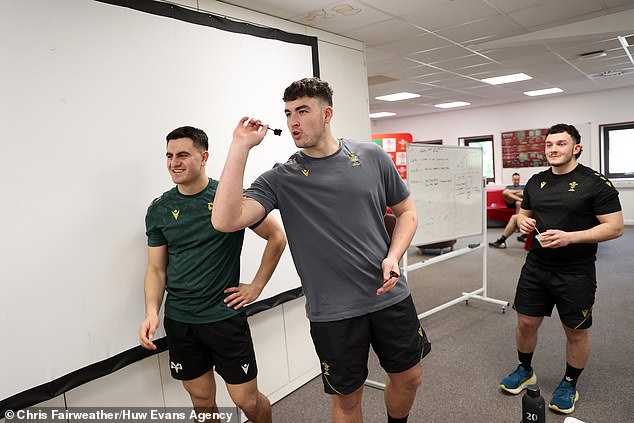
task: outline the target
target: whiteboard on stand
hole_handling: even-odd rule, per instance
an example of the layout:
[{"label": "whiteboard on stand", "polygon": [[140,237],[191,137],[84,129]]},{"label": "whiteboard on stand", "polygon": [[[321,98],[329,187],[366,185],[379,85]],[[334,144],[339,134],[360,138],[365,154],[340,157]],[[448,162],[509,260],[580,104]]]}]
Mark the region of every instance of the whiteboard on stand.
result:
[{"label": "whiteboard on stand", "polygon": [[470,236],[482,234],[483,230],[484,197],[482,153],[481,148],[419,144],[413,143],[407,145],[408,186],[418,213],[418,227],[411,245],[425,245]]}]

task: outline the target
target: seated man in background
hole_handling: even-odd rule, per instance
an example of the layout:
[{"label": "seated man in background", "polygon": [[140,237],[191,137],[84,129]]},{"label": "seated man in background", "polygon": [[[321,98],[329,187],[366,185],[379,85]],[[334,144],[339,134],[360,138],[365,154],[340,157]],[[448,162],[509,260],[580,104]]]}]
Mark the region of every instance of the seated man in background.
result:
[{"label": "seated man in background", "polygon": [[[512,185],[507,185],[502,193],[505,201],[509,207],[515,207],[517,213],[511,217],[505,228],[501,237],[494,242],[489,243],[489,246],[502,249],[506,248],[506,239],[517,229],[517,216],[523,197],[524,185],[520,185],[520,176],[517,172],[512,175]],[[521,242],[525,242],[527,234],[521,234],[517,239]]]},{"label": "seated man in background", "polygon": [[517,172],[512,175],[512,185],[507,185],[504,190],[502,194],[505,201],[509,207],[515,207],[517,214],[519,211],[520,207],[523,197],[524,185],[520,185],[520,176]]}]

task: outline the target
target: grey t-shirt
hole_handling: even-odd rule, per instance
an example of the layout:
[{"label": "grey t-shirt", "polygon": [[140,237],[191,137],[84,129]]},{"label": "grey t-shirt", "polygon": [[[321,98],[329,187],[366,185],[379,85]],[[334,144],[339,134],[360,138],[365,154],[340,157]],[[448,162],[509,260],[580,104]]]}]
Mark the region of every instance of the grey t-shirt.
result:
[{"label": "grey t-shirt", "polygon": [[390,240],[383,219],[387,206],[392,206],[409,197],[409,192],[388,155],[376,144],[369,142],[358,142],[342,139],[339,150],[329,157],[312,158],[300,152],[295,153],[286,163],[277,165],[257,178],[245,192],[245,196],[258,201],[268,213],[275,208],[279,209],[285,228],[292,256],[307,299],[307,309],[310,320],[315,322],[334,321],[367,314],[395,304],[410,295],[406,280],[403,274],[394,289],[382,295],[376,295],[376,291],[383,283],[381,264],[387,254]]}]

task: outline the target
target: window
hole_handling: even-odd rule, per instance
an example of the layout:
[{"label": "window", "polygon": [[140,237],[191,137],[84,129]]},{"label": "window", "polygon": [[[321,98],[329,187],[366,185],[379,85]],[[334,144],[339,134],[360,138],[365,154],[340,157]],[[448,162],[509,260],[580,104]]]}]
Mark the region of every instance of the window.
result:
[{"label": "window", "polygon": [[632,158],[634,155],[634,122],[627,122],[625,123],[600,125],[601,149],[601,170],[604,175],[611,179],[634,179],[634,162]]},{"label": "window", "polygon": [[463,146],[478,147],[482,149],[483,153],[483,176],[487,178],[487,182],[494,182],[495,180],[494,155],[493,136],[491,135],[483,136],[459,138],[459,144]]}]

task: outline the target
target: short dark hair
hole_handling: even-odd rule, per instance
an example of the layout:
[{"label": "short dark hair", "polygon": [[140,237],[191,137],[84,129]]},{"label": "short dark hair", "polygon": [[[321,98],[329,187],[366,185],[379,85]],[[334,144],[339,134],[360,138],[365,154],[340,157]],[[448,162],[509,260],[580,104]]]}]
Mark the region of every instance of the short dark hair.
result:
[{"label": "short dark hair", "polygon": [[333,104],[332,97],[334,92],[327,82],[314,77],[312,78],[304,78],[294,82],[285,89],[283,99],[286,102],[295,100],[301,97],[306,97],[317,98],[323,101],[331,107]]},{"label": "short dark hair", "polygon": [[511,175],[514,176],[516,175],[519,176],[521,175],[517,172],[516,172]]},{"label": "short dark hair", "polygon": [[[569,134],[571,138],[575,141],[575,144],[580,144],[581,140],[581,136],[577,129],[573,125],[563,124],[565,123],[560,123],[552,126],[547,130],[546,136],[552,134],[565,133]],[[578,159],[582,152],[580,149],[579,153],[575,154],[575,158]]]},{"label": "short dark hair", "polygon": [[205,132],[200,129],[194,127],[188,126],[182,126],[171,131],[166,137],[167,144],[172,140],[183,138],[189,138],[193,140],[194,146],[204,151],[208,151],[208,138]]}]

